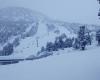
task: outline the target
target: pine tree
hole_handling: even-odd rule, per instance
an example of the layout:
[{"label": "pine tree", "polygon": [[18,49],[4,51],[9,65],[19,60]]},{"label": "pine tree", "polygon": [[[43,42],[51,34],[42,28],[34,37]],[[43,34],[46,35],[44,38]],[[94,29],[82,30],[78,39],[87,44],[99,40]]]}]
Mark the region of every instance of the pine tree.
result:
[{"label": "pine tree", "polygon": [[14,42],[13,40],[13,44],[16,48],[20,43],[19,41],[20,39],[19,38],[15,38]]},{"label": "pine tree", "polygon": [[[98,45],[100,45],[100,28],[96,33],[96,40],[98,41]],[[99,8],[98,16],[100,17],[100,10]],[[100,5],[100,0],[97,0],[99,3]],[[100,18],[99,17],[99,19],[100,19]]]},{"label": "pine tree", "polygon": [[55,42],[56,43],[54,43],[58,51],[59,47],[60,49],[59,37],[56,37]]},{"label": "pine tree", "polygon": [[59,45],[57,41],[55,40],[53,47],[53,51],[58,51]]},{"label": "pine tree", "polygon": [[86,37],[86,41],[88,45],[91,45],[92,43],[92,37],[89,32],[87,32]]},{"label": "pine tree", "polygon": [[50,52],[51,51],[53,51],[53,43],[52,42],[48,42],[46,46],[46,50]]},{"label": "pine tree", "polygon": [[79,45],[81,50],[85,50],[86,45],[86,41],[85,30],[85,26],[81,26],[79,32],[78,33]]},{"label": "pine tree", "polygon": [[72,46],[73,40],[71,38],[67,38],[64,43],[65,44],[65,48],[73,47]]},{"label": "pine tree", "polygon": [[96,33],[96,40],[98,41],[98,45],[100,45],[100,31],[99,29]]},{"label": "pine tree", "polygon": [[59,40],[59,45],[60,49],[62,49],[63,51],[64,47],[64,42],[62,37],[60,35]]},{"label": "pine tree", "polygon": [[42,52],[46,51],[45,50],[44,46],[42,46],[41,51]]},{"label": "pine tree", "polygon": [[8,43],[3,49],[3,55],[7,56],[12,54],[13,52],[13,44]]},{"label": "pine tree", "polygon": [[100,0],[96,0],[99,1],[99,5],[100,4]]}]

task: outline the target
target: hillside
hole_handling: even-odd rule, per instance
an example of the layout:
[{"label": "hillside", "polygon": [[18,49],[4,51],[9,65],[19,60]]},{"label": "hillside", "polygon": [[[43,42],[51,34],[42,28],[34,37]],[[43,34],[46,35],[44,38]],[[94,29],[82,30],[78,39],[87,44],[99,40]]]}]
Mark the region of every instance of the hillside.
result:
[{"label": "hillside", "polygon": [[[37,55],[37,53],[41,48],[42,46],[46,46],[47,42],[52,41],[50,42],[54,42],[55,38],[58,36],[59,36],[64,33],[65,35],[66,33],[67,37],[76,37],[76,34],[78,30],[81,25],[86,25],[87,29],[88,30],[94,32],[100,27],[97,25],[80,24],[78,23],[70,23],[62,21],[59,21],[53,20],[39,12],[30,10],[30,9],[25,8],[21,7],[8,7],[6,8],[2,8],[0,11],[0,50],[2,50],[5,45],[9,43],[12,43],[14,46],[14,50],[13,55],[8,56],[8,57],[12,56],[17,57],[15,56],[22,57],[29,57],[27,56],[34,54],[32,55]],[[38,48],[37,45],[37,39],[38,41]]]}]

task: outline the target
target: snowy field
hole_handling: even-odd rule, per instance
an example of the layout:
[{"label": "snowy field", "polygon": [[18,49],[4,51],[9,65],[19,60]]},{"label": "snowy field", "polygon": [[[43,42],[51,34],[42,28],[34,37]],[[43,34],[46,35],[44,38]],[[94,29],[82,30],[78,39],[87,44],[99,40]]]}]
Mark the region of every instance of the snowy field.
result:
[{"label": "snowy field", "polygon": [[[17,64],[8,65],[0,66],[0,80],[100,80],[100,47],[95,47],[97,46],[93,47],[93,46],[91,47],[87,47],[90,49],[83,51],[78,51],[76,50],[74,51],[70,49],[60,50],[59,53],[57,52],[52,56],[46,57],[48,58],[38,59],[40,60],[27,61],[21,62]],[[56,54],[58,55],[55,55]]]}]

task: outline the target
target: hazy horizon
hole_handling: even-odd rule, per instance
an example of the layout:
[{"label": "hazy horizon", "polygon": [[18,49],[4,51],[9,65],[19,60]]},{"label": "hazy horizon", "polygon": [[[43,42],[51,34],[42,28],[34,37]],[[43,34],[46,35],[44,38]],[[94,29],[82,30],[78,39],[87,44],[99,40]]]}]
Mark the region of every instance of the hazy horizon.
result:
[{"label": "hazy horizon", "polygon": [[98,13],[98,2],[95,0],[74,0],[76,1],[68,0],[58,0],[60,1],[56,0],[0,0],[0,8],[9,7],[9,6],[12,7],[10,6],[22,7],[29,8],[33,10],[38,11],[44,14],[53,19],[62,21],[73,22],[79,23],[92,24],[99,24],[99,20],[97,15]]}]

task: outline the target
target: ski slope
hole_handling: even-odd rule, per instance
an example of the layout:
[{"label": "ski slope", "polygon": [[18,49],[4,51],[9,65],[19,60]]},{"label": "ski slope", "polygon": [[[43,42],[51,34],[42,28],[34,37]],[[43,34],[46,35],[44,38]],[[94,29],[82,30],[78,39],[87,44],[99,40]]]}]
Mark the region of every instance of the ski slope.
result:
[{"label": "ski slope", "polygon": [[[39,22],[38,28],[37,32],[34,36],[28,37],[25,38],[20,40],[20,45],[15,48],[14,51],[13,55],[10,56],[13,57],[25,58],[31,55],[35,55],[36,56],[38,51],[42,50],[41,49],[41,47],[44,47],[42,46],[46,47],[47,42],[54,42],[56,37],[57,37],[63,34],[64,32],[67,36],[68,37],[72,37],[76,35],[74,33],[70,33],[70,31],[68,31],[65,27],[61,26],[54,25],[57,27],[54,29],[55,30],[49,32],[48,29],[48,28],[45,22]],[[32,27],[31,25],[26,31],[25,33],[29,32],[29,31]],[[58,34],[53,31],[55,31],[58,30],[61,32]],[[38,47],[37,44],[37,40],[38,42]]]},{"label": "ski slope", "polygon": [[87,50],[83,51],[74,50],[73,52],[73,50],[69,48],[70,49],[61,50],[53,53],[56,53],[52,56],[49,56],[49,57],[37,60],[21,62],[17,64],[8,65],[2,66],[0,66],[0,80],[100,80],[100,47],[92,46],[93,47],[88,47]]}]

